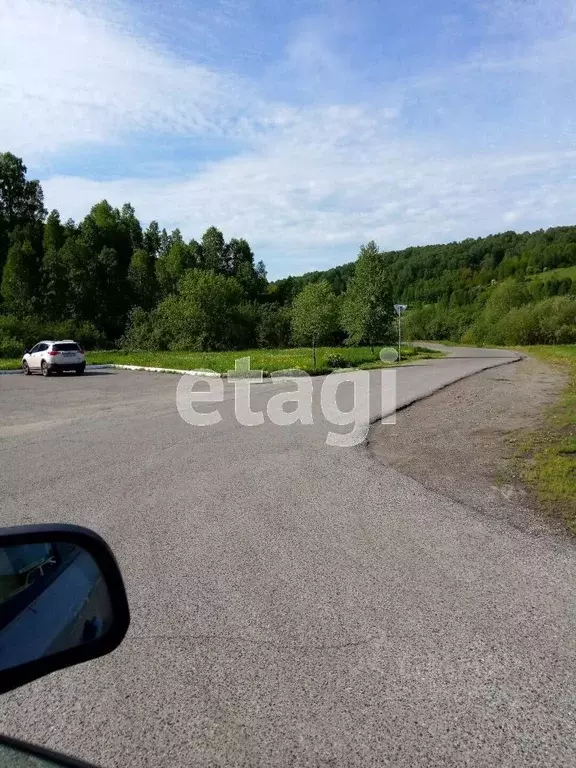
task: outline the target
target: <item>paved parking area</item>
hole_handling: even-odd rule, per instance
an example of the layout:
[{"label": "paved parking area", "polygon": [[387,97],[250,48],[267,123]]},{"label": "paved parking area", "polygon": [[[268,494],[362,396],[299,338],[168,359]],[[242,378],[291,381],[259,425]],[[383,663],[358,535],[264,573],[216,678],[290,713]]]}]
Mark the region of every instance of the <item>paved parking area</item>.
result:
[{"label": "paved parking area", "polygon": [[[58,521],[89,525],[112,544],[126,579],[133,621],[125,643],[113,655],[51,676],[4,697],[0,705],[2,730],[106,766],[253,766],[384,765],[573,766],[576,760],[573,732],[576,701],[576,560],[574,548],[553,538],[531,536],[426,489],[394,469],[373,463],[364,447],[345,450],[325,446],[325,424],[244,428],[233,419],[232,385],[225,384],[222,422],[212,428],[189,427],[174,407],[178,375],[100,371],[76,378],[0,376],[0,493],[3,524]],[[401,403],[499,360],[485,352],[400,370],[398,383]],[[255,393],[256,408],[279,389],[267,382]]]}]

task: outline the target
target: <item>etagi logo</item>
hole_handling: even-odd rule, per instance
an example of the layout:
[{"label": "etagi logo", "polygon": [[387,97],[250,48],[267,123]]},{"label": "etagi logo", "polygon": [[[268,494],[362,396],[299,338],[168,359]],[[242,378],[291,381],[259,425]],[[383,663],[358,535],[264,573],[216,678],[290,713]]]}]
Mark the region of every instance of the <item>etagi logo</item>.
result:
[{"label": "etagi logo", "polygon": [[[269,394],[264,410],[252,410],[252,396],[264,381],[263,371],[250,369],[250,357],[235,360],[235,371],[228,371],[228,383],[233,385],[234,417],[239,424],[248,427],[262,426],[266,420],[278,426],[289,426],[294,424],[311,425],[324,419],[332,425],[352,428],[344,432],[329,431],[325,441],[328,446],[352,447],[363,442],[368,434],[370,423],[379,417],[383,424],[396,424],[396,369],[380,369],[368,371],[342,369],[323,377],[310,377],[306,372],[298,370],[277,371],[271,374],[270,383],[283,386],[279,393],[274,386],[261,390],[260,394]],[[223,418],[220,409],[208,407],[225,401],[225,382],[216,372],[208,371],[204,375],[196,376],[183,375],[178,383],[176,399],[178,412],[184,421],[193,426],[205,427],[218,424]],[[384,362],[393,362],[397,359],[395,350],[383,349],[379,355]]]}]

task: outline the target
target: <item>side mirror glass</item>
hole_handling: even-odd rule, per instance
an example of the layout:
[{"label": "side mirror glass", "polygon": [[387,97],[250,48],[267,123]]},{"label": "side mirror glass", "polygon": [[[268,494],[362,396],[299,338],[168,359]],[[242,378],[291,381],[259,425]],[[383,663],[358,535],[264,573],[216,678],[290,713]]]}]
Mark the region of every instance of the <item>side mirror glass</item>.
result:
[{"label": "side mirror glass", "polygon": [[56,670],[98,657],[116,648],[123,639],[129,624],[129,612],[122,578],[114,557],[105,542],[92,531],[74,526],[25,526],[19,528],[0,530],[0,694]]}]

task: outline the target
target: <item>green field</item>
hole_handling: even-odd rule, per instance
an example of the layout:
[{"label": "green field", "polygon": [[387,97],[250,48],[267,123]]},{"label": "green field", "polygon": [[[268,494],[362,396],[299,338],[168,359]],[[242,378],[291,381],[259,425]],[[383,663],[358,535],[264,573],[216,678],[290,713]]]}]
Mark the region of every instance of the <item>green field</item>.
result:
[{"label": "green field", "polygon": [[527,276],[528,280],[533,280],[546,281],[552,279],[562,279],[569,278],[575,281],[576,277],[576,265],[567,267],[550,270]]},{"label": "green field", "polygon": [[565,524],[572,533],[576,534],[576,344],[563,346],[537,346],[524,348],[523,351],[540,359],[562,367],[569,375],[569,383],[561,397],[547,412],[544,426],[539,430],[529,433],[522,438],[518,454],[521,464],[521,473],[528,486],[532,488],[545,510],[562,518]]},{"label": "green field", "polygon": [[[253,370],[263,370],[268,373],[274,371],[298,368],[313,373],[326,373],[333,369],[328,364],[328,357],[339,354],[349,366],[363,368],[382,367],[379,356],[380,347],[375,347],[373,352],[370,347],[321,347],[316,350],[317,364],[314,370],[311,348],[275,349],[258,349],[239,351],[213,352],[128,352],[115,350],[88,352],[86,356],[88,364],[101,364],[108,363],[145,366],[183,370],[212,370],[222,374],[235,369],[235,361],[240,358],[250,357],[250,365]],[[402,348],[402,358],[405,362],[444,356],[440,353],[418,347],[406,346]],[[20,359],[0,360],[0,369],[14,369],[20,367]]]}]

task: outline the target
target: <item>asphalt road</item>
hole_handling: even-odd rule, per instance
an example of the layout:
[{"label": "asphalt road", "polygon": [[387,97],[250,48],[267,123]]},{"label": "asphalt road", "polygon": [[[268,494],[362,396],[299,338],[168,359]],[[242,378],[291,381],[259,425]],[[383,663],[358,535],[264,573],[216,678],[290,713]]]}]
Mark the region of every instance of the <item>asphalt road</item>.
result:
[{"label": "asphalt road", "polygon": [[[102,533],[116,551],[126,580],[133,620],[125,643],[111,656],[53,675],[6,696],[0,701],[0,730],[110,767],[249,766],[574,766],[576,762],[576,550],[570,543],[551,535],[533,536],[430,491],[396,471],[373,463],[364,446],[347,449],[324,445],[329,425],[317,414],[313,425],[241,427],[233,417],[232,384],[226,384],[219,425],[193,428],[179,417],[175,403],[177,375],[101,371],[79,378],[0,376],[0,479],[2,524],[57,521],[85,524]],[[399,369],[397,387],[400,406],[478,369],[504,362],[508,353],[460,349],[457,357]],[[285,386],[266,382],[254,390],[253,411]],[[371,418],[378,416],[378,372],[372,372]],[[324,381],[314,380],[315,402]]]}]

